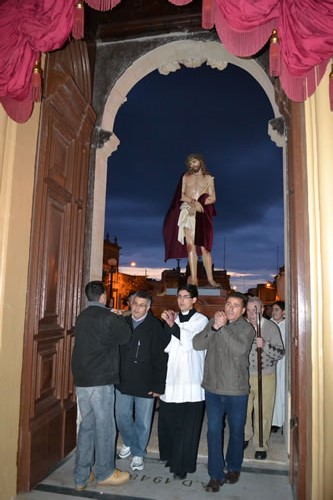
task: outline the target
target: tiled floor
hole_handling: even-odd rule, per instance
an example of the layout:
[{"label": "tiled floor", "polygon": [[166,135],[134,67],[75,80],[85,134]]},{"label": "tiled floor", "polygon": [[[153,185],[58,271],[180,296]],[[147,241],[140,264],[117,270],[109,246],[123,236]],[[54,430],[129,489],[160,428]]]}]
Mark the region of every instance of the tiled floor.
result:
[{"label": "tiled floor", "polygon": [[[193,474],[189,474],[185,480],[181,481],[174,480],[168,469],[158,461],[157,428],[158,412],[156,412],[144,470],[137,473],[131,473],[131,480],[123,486],[101,488],[93,484],[83,492],[76,492],[73,483],[74,452],[61,465],[31,492],[17,496],[17,500],[68,500],[74,497],[79,498],[88,498],[108,500],[151,499],[168,500],[199,500],[213,495],[205,492],[204,487],[208,479],[207,468],[206,421],[204,423],[199,451],[197,471]],[[245,452],[243,467],[239,482],[234,485],[224,485],[218,495],[222,496],[224,500],[281,500],[292,500],[292,494],[288,477],[288,459],[282,433],[272,434],[270,448],[267,460],[258,462],[253,459],[253,450],[251,442]],[[123,470],[130,470],[131,457],[126,459],[117,461],[117,467]]]}]

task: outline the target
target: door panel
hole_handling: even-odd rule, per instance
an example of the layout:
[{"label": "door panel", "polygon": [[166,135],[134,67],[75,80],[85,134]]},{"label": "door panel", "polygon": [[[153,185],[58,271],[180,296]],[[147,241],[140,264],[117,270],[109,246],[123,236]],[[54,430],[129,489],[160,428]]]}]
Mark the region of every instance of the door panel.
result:
[{"label": "door panel", "polygon": [[287,300],[287,330],[289,332],[288,347],[290,354],[290,367],[289,374],[291,401],[290,416],[290,480],[295,498],[304,499],[311,498],[312,464],[311,460],[312,432],[311,423],[312,403],[311,386],[311,312],[309,247],[310,249],[307,196],[307,173],[306,162],[304,104],[289,101],[281,90],[276,87],[276,97],[280,110],[284,116],[287,124],[288,140],[286,183],[287,187],[286,199],[288,244],[288,257],[286,269],[288,295]]},{"label": "door panel", "polygon": [[[22,383],[18,483],[18,491],[27,491],[47,475],[50,470],[74,448],[76,440],[76,404],[70,366],[73,343],[73,325],[81,305],[85,227],[88,190],[88,169],[90,145],[95,116],[90,104],[90,85],[77,80],[84,78],[90,82],[85,43],[73,42],[64,50],[49,55],[46,70],[46,94],[42,108],[36,169],[30,256]],[[79,71],[79,66],[84,67],[84,71]],[[71,61],[75,61],[75,66],[71,67]]]},{"label": "door panel", "polygon": [[290,212],[289,223],[290,257],[290,282],[289,315],[291,319],[289,327],[290,335],[290,353],[291,367],[290,371],[291,389],[291,410],[290,431],[291,447],[290,474],[295,498],[306,499],[311,499],[312,464],[311,459],[312,434],[311,419],[312,410],[311,349],[311,319],[310,270],[309,251],[310,245],[307,201],[308,197],[307,186],[307,174],[305,152],[304,104],[291,103],[291,124],[289,136],[289,146],[288,165],[290,165],[288,178],[289,184],[289,208]]}]

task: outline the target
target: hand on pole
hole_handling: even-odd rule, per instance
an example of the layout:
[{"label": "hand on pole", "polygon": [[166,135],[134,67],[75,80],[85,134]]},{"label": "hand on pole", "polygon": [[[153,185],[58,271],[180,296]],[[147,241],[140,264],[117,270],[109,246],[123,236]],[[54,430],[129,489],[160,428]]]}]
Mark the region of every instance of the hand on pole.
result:
[{"label": "hand on pole", "polygon": [[256,342],[257,348],[264,348],[265,344],[265,342],[263,338],[258,336],[256,338]]}]

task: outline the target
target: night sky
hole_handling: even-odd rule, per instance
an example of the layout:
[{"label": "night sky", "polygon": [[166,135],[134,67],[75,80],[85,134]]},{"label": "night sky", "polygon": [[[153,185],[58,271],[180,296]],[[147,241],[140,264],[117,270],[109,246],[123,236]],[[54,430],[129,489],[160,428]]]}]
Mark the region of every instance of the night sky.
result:
[{"label": "night sky", "polygon": [[[185,160],[188,154],[200,152],[204,155],[208,169],[215,178],[217,216],[214,220],[214,241],[212,257],[216,269],[226,268],[231,277],[231,284],[241,291],[272,279],[278,268],[284,264],[283,249],[283,193],[282,150],[273,143],[268,135],[268,122],[274,115],[268,98],[254,78],[242,69],[230,64],[222,71],[205,66],[195,69],[184,68],[167,76],[161,75],[156,71],[144,78],[131,90],[116,117],[114,132],[121,141],[118,149],[109,160],[106,207],[105,232],[112,242],[116,236],[121,247],[120,270],[159,279],[161,269],[177,267],[176,260],[164,261],[163,221],[180,177],[185,170]],[[127,269],[134,260],[136,268]],[[180,263],[184,268],[188,261],[184,259]]]}]

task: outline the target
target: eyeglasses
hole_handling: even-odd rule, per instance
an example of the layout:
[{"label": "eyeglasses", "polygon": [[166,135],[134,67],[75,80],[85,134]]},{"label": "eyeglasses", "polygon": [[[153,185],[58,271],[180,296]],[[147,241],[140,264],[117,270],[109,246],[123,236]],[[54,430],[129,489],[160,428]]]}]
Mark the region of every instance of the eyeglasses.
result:
[{"label": "eyeglasses", "polygon": [[190,299],[192,299],[191,295],[183,295],[177,294],[177,298]]}]

